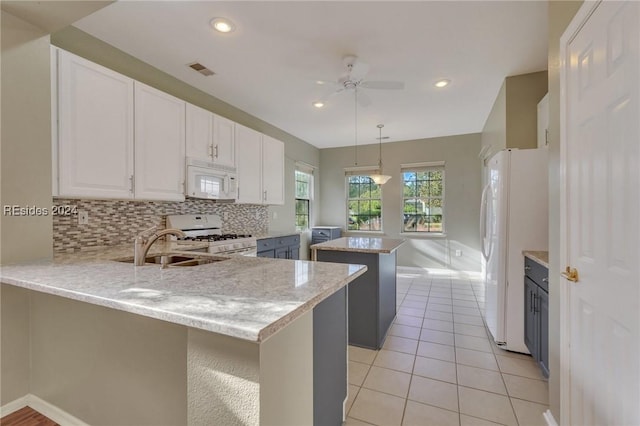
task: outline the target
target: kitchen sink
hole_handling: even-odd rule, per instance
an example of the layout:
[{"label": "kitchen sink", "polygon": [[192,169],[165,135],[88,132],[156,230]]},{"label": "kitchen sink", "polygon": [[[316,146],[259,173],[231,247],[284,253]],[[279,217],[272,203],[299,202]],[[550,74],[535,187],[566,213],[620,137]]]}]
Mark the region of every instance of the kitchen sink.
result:
[{"label": "kitchen sink", "polygon": [[[151,265],[155,264],[162,265],[163,268],[170,267],[186,267],[212,263],[228,260],[229,259],[225,257],[209,256],[197,255],[173,254],[165,254],[163,255],[157,255],[147,256],[145,259],[145,265]],[[130,258],[119,260],[117,261],[128,263],[133,263],[135,259]]]}]

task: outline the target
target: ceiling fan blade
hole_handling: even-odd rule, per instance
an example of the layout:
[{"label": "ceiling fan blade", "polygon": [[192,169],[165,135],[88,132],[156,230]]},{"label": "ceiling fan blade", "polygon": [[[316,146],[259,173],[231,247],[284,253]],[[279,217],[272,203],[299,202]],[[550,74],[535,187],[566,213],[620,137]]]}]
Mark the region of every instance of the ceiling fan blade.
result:
[{"label": "ceiling fan blade", "polygon": [[358,91],[357,98],[358,104],[363,107],[367,107],[371,105],[373,103],[368,95],[360,91]]},{"label": "ceiling fan blade", "polygon": [[404,82],[396,81],[365,81],[360,84],[360,86],[369,89],[393,90],[400,90],[404,89]]},{"label": "ceiling fan blade", "polygon": [[356,60],[351,66],[349,74],[349,79],[355,82],[362,80],[369,71],[369,64]]}]

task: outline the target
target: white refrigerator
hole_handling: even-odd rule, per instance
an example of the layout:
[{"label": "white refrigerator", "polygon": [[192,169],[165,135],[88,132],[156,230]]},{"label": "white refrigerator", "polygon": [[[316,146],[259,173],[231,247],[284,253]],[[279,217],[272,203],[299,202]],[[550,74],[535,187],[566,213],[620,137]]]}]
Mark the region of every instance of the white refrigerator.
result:
[{"label": "white refrigerator", "polygon": [[516,149],[497,152],[486,164],[487,182],[482,194],[480,226],[482,251],[485,262],[485,294],[484,315],[486,323],[496,343],[504,349],[517,352],[529,353],[524,341],[524,265],[523,250],[547,251],[548,247],[548,171],[547,148],[520,150]]}]

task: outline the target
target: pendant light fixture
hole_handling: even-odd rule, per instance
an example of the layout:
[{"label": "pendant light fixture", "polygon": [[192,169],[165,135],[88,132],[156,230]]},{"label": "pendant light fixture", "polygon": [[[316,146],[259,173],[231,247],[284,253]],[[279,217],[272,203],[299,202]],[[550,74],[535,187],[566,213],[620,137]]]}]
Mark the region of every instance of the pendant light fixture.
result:
[{"label": "pendant light fixture", "polygon": [[379,138],[378,136],[379,144],[379,166],[378,173],[370,175],[370,177],[376,184],[381,185],[385,184],[392,176],[383,174],[383,170],[381,153],[382,139],[382,128],[385,126],[382,124],[378,124],[377,127],[379,130]]}]

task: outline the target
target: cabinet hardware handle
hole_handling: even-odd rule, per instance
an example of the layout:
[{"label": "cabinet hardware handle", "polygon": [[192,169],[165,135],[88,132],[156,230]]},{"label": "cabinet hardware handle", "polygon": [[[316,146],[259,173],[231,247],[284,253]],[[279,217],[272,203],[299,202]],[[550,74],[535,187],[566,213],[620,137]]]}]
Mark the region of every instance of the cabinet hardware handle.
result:
[{"label": "cabinet hardware handle", "polygon": [[267,199],[267,193],[266,189],[263,193],[263,200],[266,201]]},{"label": "cabinet hardware handle", "polygon": [[216,158],[217,160],[218,156],[218,145],[216,144],[214,148],[214,156],[213,154],[214,158]]},{"label": "cabinet hardware handle", "polygon": [[548,283],[548,277],[547,279],[546,277],[541,280],[543,281],[541,282]]},{"label": "cabinet hardware handle", "polygon": [[529,270],[531,270],[531,266],[528,266],[528,265],[523,268],[528,271]]},{"label": "cabinet hardware handle", "polygon": [[576,268],[572,268],[568,266],[567,266],[564,272],[561,273],[562,276],[569,281],[574,282],[578,282],[579,280],[579,276],[578,272]]},{"label": "cabinet hardware handle", "polygon": [[532,291],[530,291],[530,296],[531,294],[530,301],[530,312],[534,312],[534,305],[533,307],[534,299],[535,296]]},{"label": "cabinet hardware handle", "polygon": [[134,193],[134,185],[135,187],[134,175],[131,175],[129,179],[130,181],[130,192],[133,193]]},{"label": "cabinet hardware handle", "polygon": [[537,300],[538,302],[538,298],[537,294],[534,294],[533,297],[533,313],[535,313],[539,312],[538,307],[539,309],[538,305]]}]

